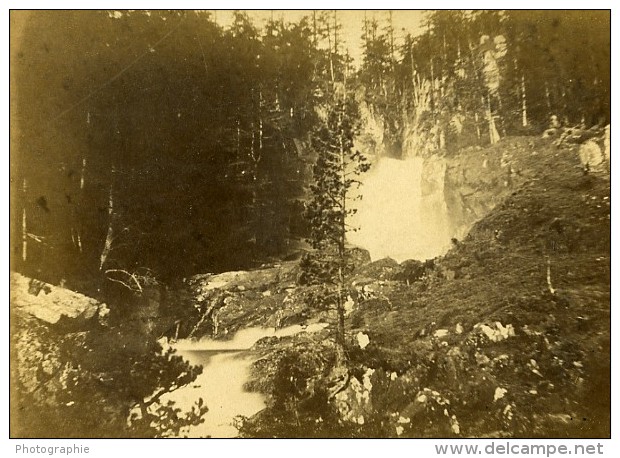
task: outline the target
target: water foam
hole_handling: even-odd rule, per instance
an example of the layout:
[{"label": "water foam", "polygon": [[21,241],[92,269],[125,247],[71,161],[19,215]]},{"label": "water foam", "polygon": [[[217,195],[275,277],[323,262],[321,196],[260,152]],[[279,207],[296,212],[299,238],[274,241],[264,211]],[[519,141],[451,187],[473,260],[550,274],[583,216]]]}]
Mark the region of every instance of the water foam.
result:
[{"label": "water foam", "polygon": [[258,327],[251,327],[242,329],[237,332],[232,339],[226,340],[215,340],[207,337],[199,340],[187,340],[183,339],[172,345],[175,348],[180,351],[215,351],[219,350],[223,351],[242,350],[250,349],[260,339],[266,337],[282,337],[291,336],[303,332],[317,332],[327,327],[327,323],[314,323],[306,326],[294,325],[278,329]]},{"label": "water foam", "polygon": [[[372,260],[390,257],[399,262],[409,259],[423,260],[433,258],[446,252],[450,245],[449,222],[443,191],[443,178],[446,168],[435,167],[428,170],[424,177],[424,160],[418,156],[402,160],[383,157],[379,159],[365,177],[361,192],[364,198],[355,205],[358,211],[351,219],[351,224],[359,229],[348,234],[348,242],[369,250]],[[428,180],[425,185],[423,179]]]}]

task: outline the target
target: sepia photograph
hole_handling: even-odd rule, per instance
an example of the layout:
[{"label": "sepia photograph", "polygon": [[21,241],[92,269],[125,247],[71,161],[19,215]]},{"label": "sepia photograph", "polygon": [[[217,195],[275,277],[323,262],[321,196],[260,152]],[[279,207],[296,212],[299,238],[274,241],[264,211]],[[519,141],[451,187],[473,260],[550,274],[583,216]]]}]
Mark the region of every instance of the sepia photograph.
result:
[{"label": "sepia photograph", "polygon": [[516,439],[611,439],[611,9],[277,10],[77,10],[14,9],[9,12],[10,217],[9,366],[9,437],[13,439],[263,438]]}]

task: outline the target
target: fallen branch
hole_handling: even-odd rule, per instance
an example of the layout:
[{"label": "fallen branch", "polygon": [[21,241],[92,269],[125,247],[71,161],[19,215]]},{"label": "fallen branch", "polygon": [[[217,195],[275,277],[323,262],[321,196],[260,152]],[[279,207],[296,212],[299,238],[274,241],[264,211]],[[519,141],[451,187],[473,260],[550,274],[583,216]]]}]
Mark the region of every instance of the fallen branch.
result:
[{"label": "fallen branch", "polygon": [[[109,280],[121,284],[132,291],[142,295],[143,290],[142,286],[139,281],[135,274],[134,274],[122,269],[109,269],[105,271],[106,277]],[[128,283],[120,279],[111,277],[112,276],[108,275],[112,273],[121,273],[125,275],[135,283],[135,287]]]},{"label": "fallen branch", "polygon": [[215,306],[215,304],[212,304],[212,305],[208,307],[194,327],[192,329],[188,335],[187,339],[191,339],[199,328],[209,317]]},{"label": "fallen branch", "polygon": [[225,305],[225,299],[231,296],[230,292],[224,291],[224,292],[217,294],[212,300],[210,304],[202,315],[200,319],[192,329],[186,339],[191,339],[205,321],[210,318],[212,320],[213,328],[212,334],[214,337],[217,333],[217,329],[218,325],[217,320],[217,316],[216,314],[219,309]]},{"label": "fallen branch", "polygon": [[46,237],[35,235],[37,234],[29,233],[24,234],[28,237],[29,237],[37,242],[42,243],[44,243],[44,238]]}]

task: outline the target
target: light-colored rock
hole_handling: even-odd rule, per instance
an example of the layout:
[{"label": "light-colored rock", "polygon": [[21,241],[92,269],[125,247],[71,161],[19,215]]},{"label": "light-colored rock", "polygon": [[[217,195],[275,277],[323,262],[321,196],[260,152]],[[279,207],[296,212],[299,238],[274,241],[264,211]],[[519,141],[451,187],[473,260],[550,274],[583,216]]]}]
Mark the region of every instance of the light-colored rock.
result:
[{"label": "light-colored rock", "polygon": [[363,379],[363,386],[366,391],[367,395],[369,394],[372,389],[373,385],[370,379],[375,372],[375,370],[371,368],[368,368],[364,374]]},{"label": "light-colored rock", "polygon": [[347,387],[334,395],[334,400],[342,420],[345,421],[359,424],[363,424],[366,416],[372,413],[371,393],[373,386],[371,379],[375,371],[374,369],[367,369],[362,378],[362,383],[356,377],[350,377]]},{"label": "light-colored rock", "polygon": [[590,139],[580,145],[579,150],[579,156],[581,164],[584,169],[592,170],[594,171],[599,169],[604,160],[602,150],[595,140]]},{"label": "light-colored rock", "polygon": [[604,138],[603,143],[604,145],[603,152],[605,159],[609,164],[610,160],[610,125],[608,124],[605,128]]},{"label": "light-colored rock", "polygon": [[509,390],[499,387],[497,387],[494,393],[494,402],[495,402],[503,398],[508,391]]},{"label": "light-colored rock", "polygon": [[511,324],[504,326],[498,321],[492,325],[488,325],[479,323],[474,327],[474,329],[487,337],[490,341],[495,342],[499,342],[503,340],[507,339],[516,335],[513,325]]},{"label": "light-colored rock", "polygon": [[348,316],[353,312],[355,303],[352,297],[350,296],[351,295],[347,296],[347,299],[343,305],[344,305],[345,316]]},{"label": "light-colored rock", "polygon": [[92,298],[65,288],[34,280],[17,273],[10,273],[10,286],[11,308],[15,311],[19,311],[35,317],[45,322],[53,324],[58,322],[62,316],[73,319],[89,320],[95,317],[103,321],[110,311],[106,305]]},{"label": "light-colored rock", "polygon": [[365,349],[367,347],[370,342],[369,336],[367,334],[360,332],[356,335],[356,338],[359,346],[361,349]]},{"label": "light-colored rock", "polygon": [[457,419],[456,415],[452,415],[451,420],[450,418],[451,429],[454,434],[459,435],[460,433],[460,426]]},{"label": "light-colored rock", "polygon": [[287,262],[270,267],[247,271],[233,271],[216,274],[211,274],[197,275],[190,278],[189,283],[195,288],[197,293],[208,293],[217,289],[221,290],[232,291],[262,290],[267,286],[277,283],[281,283],[294,279],[297,262]]},{"label": "light-colored rock", "polygon": [[489,363],[490,362],[490,358],[487,356],[479,352],[476,352],[474,356],[476,361],[477,365],[485,365]]}]

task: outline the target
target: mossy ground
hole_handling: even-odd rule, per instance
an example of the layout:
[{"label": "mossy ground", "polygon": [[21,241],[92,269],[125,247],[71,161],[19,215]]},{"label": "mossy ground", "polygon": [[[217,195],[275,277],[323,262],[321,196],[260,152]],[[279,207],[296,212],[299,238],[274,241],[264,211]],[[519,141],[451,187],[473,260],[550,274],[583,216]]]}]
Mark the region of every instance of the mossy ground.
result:
[{"label": "mossy ground", "polygon": [[[547,140],[523,137],[504,140],[484,153],[502,155],[502,148],[509,148],[519,183],[511,194],[482,219],[445,256],[436,259],[421,277],[403,280],[403,267],[383,260],[361,268],[351,282],[358,282],[357,305],[348,320],[350,373],[360,379],[367,368],[377,371],[369,380],[376,387],[364,412],[367,420],[346,433],[356,436],[607,437],[610,433],[610,175],[601,172],[585,174],[581,168],[576,147],[559,149]],[[450,405],[439,416],[426,393],[437,393],[435,403]],[[355,337],[360,331],[371,339],[364,350],[357,345]],[[423,406],[416,404],[416,399],[425,399]]]},{"label": "mossy ground", "polygon": [[[507,389],[513,406],[510,410],[519,410],[520,424],[506,424],[501,427],[506,434],[533,436],[607,436],[609,432],[610,394],[610,183],[608,175],[586,174],[581,170],[576,148],[558,149],[548,141],[515,139],[524,147],[516,149],[522,173],[527,174],[527,180],[487,216],[476,224],[465,238],[436,263],[435,270],[420,282],[395,287],[382,298],[361,305],[352,321],[370,336],[371,344],[364,350],[355,351],[354,360],[404,373],[421,364],[426,368],[424,382],[442,392],[448,391],[461,400],[463,415],[471,416],[469,434],[484,435],[486,410],[497,410],[492,397],[482,401],[479,412],[465,405],[475,400],[463,394],[476,386],[491,384]],[[486,342],[476,347],[471,341],[479,324],[492,325],[496,322],[513,326],[516,335],[500,342]],[[465,365],[451,374],[448,367],[456,360]],[[433,337],[438,329],[449,330],[444,338]],[[492,363],[500,356],[503,362],[501,370]],[[481,373],[487,375],[484,384],[478,380]]]}]

